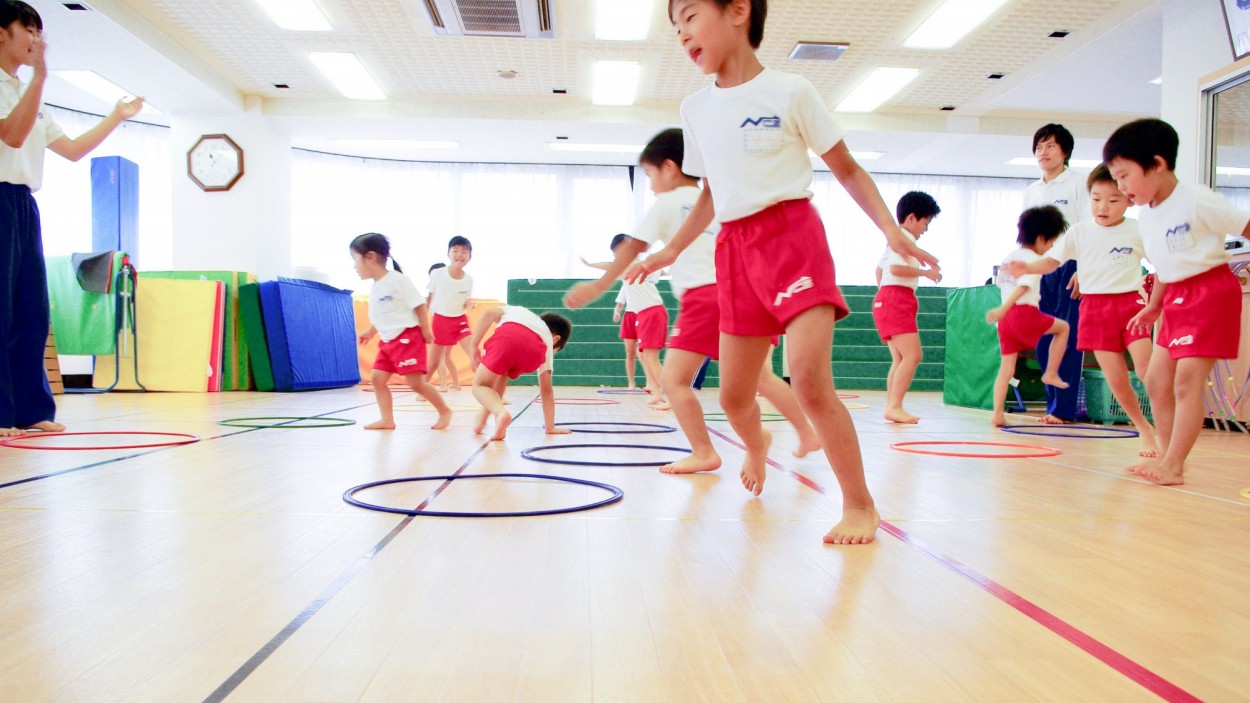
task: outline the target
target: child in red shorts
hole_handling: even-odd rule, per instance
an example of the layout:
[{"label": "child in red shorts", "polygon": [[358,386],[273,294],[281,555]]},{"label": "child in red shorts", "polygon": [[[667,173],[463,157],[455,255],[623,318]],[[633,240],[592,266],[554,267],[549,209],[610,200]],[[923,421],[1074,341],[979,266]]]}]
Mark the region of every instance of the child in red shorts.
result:
[{"label": "child in red shorts", "polygon": [[1043,383],[1060,388],[1069,387],[1059,376],[1059,368],[1066,349],[1069,330],[1068,323],[1039,311],[1041,275],[1029,274],[1017,278],[1010,274],[1011,264],[1018,261],[1027,265],[1040,260],[1067,228],[1067,223],[1059,209],[1049,205],[1026,210],[1019,218],[1017,241],[1022,247],[1010,254],[999,269],[999,285],[1002,296],[1002,305],[987,312],[986,319],[989,324],[997,323],[1002,359],[993,389],[992,425],[1005,427],[1004,405],[1009,384],[1014,375],[1019,352],[1034,348],[1044,335],[1053,335],[1047,365],[1042,377]]},{"label": "child in red shorts", "polygon": [[1119,127],[1104,145],[1103,157],[1120,190],[1136,205],[1144,206],[1138,223],[1146,257],[1156,268],[1156,281],[1146,307],[1128,323],[1130,329],[1147,330],[1163,315],[1145,379],[1163,456],[1130,466],[1129,471],[1159,485],[1183,484],[1186,461],[1196,441],[1204,419],[1204,387],[1217,359],[1237,357],[1241,340],[1240,319],[1242,296],[1240,285],[1228,265],[1230,254],[1224,247],[1226,234],[1250,235],[1250,215],[1231,206],[1224,197],[1203,186],[1179,183],[1174,171],[1179,144],[1177,132],[1163,120],[1144,118]]},{"label": "child in red shorts", "polygon": [[[477,367],[472,389],[474,396],[483,407],[475,427],[475,434],[482,433],[489,418],[495,417],[494,441],[504,440],[512,417],[501,400],[508,381],[524,374],[537,372],[545,424],[546,434],[569,434],[569,430],[555,426],[553,382],[553,354],[564,347],[570,337],[571,325],[568,319],[553,313],[544,313],[541,317],[521,306],[505,306],[487,310],[479,320],[471,341],[472,361]],[[494,334],[482,344],[487,332],[497,323]]]},{"label": "child in red shorts", "polygon": [[[668,313],[656,284],[660,274],[653,274],[639,283],[623,283],[617,298],[613,321],[620,321],[620,336],[626,346],[626,370],[630,388],[634,388],[634,370],[635,360],[640,353],[646,381],[645,389],[652,396],[648,402],[652,404],[663,403],[663,395],[660,383],[661,367],[659,353],[666,345],[668,333]],[[610,247],[614,254],[632,239],[624,233],[613,236]],[[591,264],[593,267],[608,270],[612,264]]]},{"label": "child in red shorts", "polygon": [[449,240],[448,249],[449,266],[430,270],[430,291],[428,301],[432,314],[433,344],[430,351],[429,377],[439,370],[440,364],[444,367],[440,377],[439,391],[447,391],[449,383],[452,390],[459,390],[461,386],[457,367],[452,358],[452,347],[459,344],[467,357],[472,355],[468,342],[470,332],[467,312],[473,308],[472,296],[473,278],[463,270],[472,257],[472,246],[469,240],[461,235]]},{"label": "child in red shorts", "polygon": [[[395,429],[392,395],[388,383],[392,375],[400,374],[413,390],[430,402],[438,412],[438,418],[431,429],[445,429],[450,422],[452,413],[435,388],[426,383],[427,360],[426,345],[433,339],[429,329],[428,313],[423,297],[390,254],[390,244],[386,237],[377,233],[367,233],[357,237],[349,244],[356,271],[361,279],[373,279],[369,300],[370,328],[358,338],[359,344],[365,344],[376,334],[380,336],[381,342],[371,375],[371,382],[381,415],[379,420],[364,426],[371,431]],[[387,270],[388,258],[394,270]]]},{"label": "child in red shorts", "polygon": [[[916,424],[920,418],[909,413],[903,407],[903,400],[923,355],[917,323],[918,301],[915,291],[920,277],[937,282],[942,278],[937,267],[922,268],[914,258],[901,256],[888,247],[875,270],[879,289],[873,304],[873,319],[880,336],[891,352],[892,361],[887,378],[887,401],[883,416],[889,422]],[[940,212],[937,202],[927,193],[912,191],[902,196],[895,209],[901,230],[915,240],[926,232],[930,223]]]}]

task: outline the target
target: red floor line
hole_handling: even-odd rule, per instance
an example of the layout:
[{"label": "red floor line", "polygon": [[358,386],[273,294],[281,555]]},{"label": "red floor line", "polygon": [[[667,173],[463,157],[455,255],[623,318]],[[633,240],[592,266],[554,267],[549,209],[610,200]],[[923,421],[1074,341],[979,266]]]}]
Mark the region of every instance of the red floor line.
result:
[{"label": "red floor line", "polygon": [[[1063,638],[1139,685],[1167,701],[1178,703],[1201,702],[1199,698],[1172,683],[1038,605],[953,558],[931,547],[893,524],[884,521],[880,524],[882,530],[966,579],[1049,630]],[[768,465],[790,476],[803,485],[823,495],[828,495],[823,487],[806,476],[788,469],[769,458]],[[745,450],[745,446],[730,436],[709,427],[709,431],[734,446]]]}]

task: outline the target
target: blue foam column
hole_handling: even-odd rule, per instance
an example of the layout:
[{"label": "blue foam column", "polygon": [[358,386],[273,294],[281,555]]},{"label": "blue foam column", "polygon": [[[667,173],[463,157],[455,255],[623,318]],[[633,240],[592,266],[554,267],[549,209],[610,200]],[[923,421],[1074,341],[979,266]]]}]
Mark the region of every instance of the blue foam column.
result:
[{"label": "blue foam column", "polygon": [[93,157],[91,165],[92,207],[92,250],[97,252],[104,251],[123,251],[129,253],[132,260],[137,261],[137,237],[139,172],[137,164],[119,156]]}]

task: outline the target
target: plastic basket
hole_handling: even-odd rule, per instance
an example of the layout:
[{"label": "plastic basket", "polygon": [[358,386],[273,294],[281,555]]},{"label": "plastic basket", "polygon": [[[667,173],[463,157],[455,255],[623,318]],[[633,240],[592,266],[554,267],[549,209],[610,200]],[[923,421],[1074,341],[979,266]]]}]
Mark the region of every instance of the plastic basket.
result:
[{"label": "plastic basket", "polygon": [[[1115,423],[1129,423],[1130,419],[1112,393],[1103,372],[1097,369],[1083,369],[1083,383],[1088,415],[1092,421],[1106,424]],[[1134,373],[1130,372],[1130,384],[1138,398],[1140,409],[1148,420],[1153,420],[1148,398],[1144,384]]]}]

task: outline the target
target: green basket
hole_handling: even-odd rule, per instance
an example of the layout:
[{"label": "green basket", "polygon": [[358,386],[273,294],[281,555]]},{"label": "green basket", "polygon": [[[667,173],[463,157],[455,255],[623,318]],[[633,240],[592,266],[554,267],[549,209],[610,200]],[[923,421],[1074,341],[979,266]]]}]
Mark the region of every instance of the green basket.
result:
[{"label": "green basket", "polygon": [[[1106,424],[1132,422],[1113,395],[1103,372],[1098,369],[1083,369],[1084,388],[1088,414],[1091,421]],[[1137,394],[1140,408],[1147,419],[1153,421],[1149,401],[1144,384],[1134,373],[1129,373],[1132,390]]]}]

